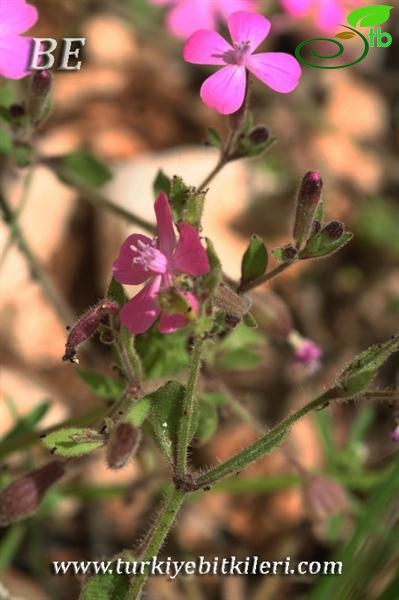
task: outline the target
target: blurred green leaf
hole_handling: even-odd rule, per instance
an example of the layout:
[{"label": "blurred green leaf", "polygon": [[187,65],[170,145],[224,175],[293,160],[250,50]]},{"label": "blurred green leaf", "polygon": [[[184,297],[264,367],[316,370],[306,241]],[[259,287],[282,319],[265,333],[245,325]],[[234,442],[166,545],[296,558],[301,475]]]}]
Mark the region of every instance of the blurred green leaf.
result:
[{"label": "blurred green leaf", "polygon": [[7,530],[2,537],[0,543],[0,576],[2,576],[3,572],[12,564],[20,545],[26,530],[26,523],[16,523],[7,529]]},{"label": "blurred green leaf", "polygon": [[119,397],[123,389],[123,383],[97,372],[81,369],[77,369],[78,375],[90,388],[94,394],[102,398],[109,399],[115,399]]},{"label": "blurred green leaf", "polygon": [[201,444],[204,444],[213,436],[217,429],[218,423],[218,414],[216,406],[206,395],[201,395],[198,410],[197,426],[195,432],[195,438],[198,439]]},{"label": "blurred green leaf", "polygon": [[90,152],[85,150],[78,150],[60,157],[60,170],[57,170],[61,178],[65,177],[67,183],[74,183],[74,182],[86,184],[95,187],[101,186],[107,182],[112,178],[112,173],[103,163]]},{"label": "blurred green leaf", "polygon": [[[79,597],[79,600],[127,600],[130,581],[128,576],[117,572],[117,562],[115,561],[110,567],[110,571],[105,574],[94,575],[87,580],[86,581]],[[132,557],[126,558],[126,560],[132,560]]]},{"label": "blurred green leaf", "polygon": [[153,183],[153,190],[156,197],[158,196],[160,192],[165,192],[169,196],[171,188],[171,183],[170,179],[161,168],[157,173],[156,177]]},{"label": "blurred green leaf", "polygon": [[1,127],[0,132],[0,155],[7,155],[11,153],[13,146],[11,134],[5,129]]},{"label": "blurred green leaf", "polygon": [[336,252],[345,246],[353,237],[353,233],[349,232],[344,232],[340,238],[336,240],[329,239],[322,231],[313,234],[309,239],[304,249],[301,251],[299,255],[301,259],[318,258],[328,256]]},{"label": "blurred green leaf", "polygon": [[241,271],[241,285],[252,281],[263,275],[267,269],[268,257],[267,250],[262,240],[256,235],[252,235],[248,246],[242,258]]},{"label": "blurred green leaf", "polygon": [[209,127],[211,128],[208,128],[208,140],[211,145],[215,147],[220,148],[222,147],[223,143],[219,134],[217,130],[213,128]]},{"label": "blurred green leaf", "polygon": [[150,399],[151,407],[150,421],[155,434],[161,448],[168,458],[172,458],[176,442],[178,429],[181,415],[183,397],[185,392],[184,386],[176,381],[169,381],[163,386],[151,394],[146,397]]},{"label": "blurred green leaf", "polygon": [[217,366],[226,370],[245,370],[254,368],[260,363],[261,359],[260,351],[265,344],[265,338],[260,332],[241,323],[225,337],[219,345],[216,358]]},{"label": "blurred green leaf", "polygon": [[42,439],[44,446],[57,456],[72,457],[80,456],[91,452],[103,446],[105,441],[97,431],[87,428],[81,428],[73,427],[58,430],[50,433]]},{"label": "blurred green leaf", "polygon": [[392,354],[399,350],[399,335],[394,335],[391,339],[384,343],[379,343],[372,346],[357,356],[348,366],[337,379],[336,383],[343,391],[355,394],[365,389],[374,377],[377,371],[389,357]]},{"label": "blurred green leaf", "polygon": [[33,157],[33,152],[34,152],[32,147],[26,144],[21,144],[19,145],[14,145],[12,149],[11,154],[12,159],[18,167],[22,168],[30,165]]},{"label": "blurred green leaf", "polygon": [[44,401],[36,406],[27,414],[21,417],[18,417],[18,419],[11,430],[3,438],[2,442],[8,441],[15,437],[28,431],[32,431],[35,427],[47,413],[50,406],[50,404],[48,401]]},{"label": "blurred green leaf", "polygon": [[399,209],[395,201],[391,201],[387,198],[375,198],[361,204],[359,208],[358,217],[355,223],[355,232],[363,241],[374,246],[387,249],[399,256]]},{"label": "blurred green leaf", "polygon": [[142,360],[145,372],[148,378],[152,379],[160,377],[171,376],[186,368],[189,363],[189,355],[187,351],[187,333],[183,330],[179,330],[174,333],[166,335],[159,332],[156,323],[146,333],[136,336],[135,341],[136,348]]}]

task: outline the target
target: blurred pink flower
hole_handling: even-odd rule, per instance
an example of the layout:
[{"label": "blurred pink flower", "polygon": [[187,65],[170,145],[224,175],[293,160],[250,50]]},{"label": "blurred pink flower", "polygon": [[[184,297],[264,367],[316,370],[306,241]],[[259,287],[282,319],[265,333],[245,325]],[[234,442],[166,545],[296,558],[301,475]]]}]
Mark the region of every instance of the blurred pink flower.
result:
[{"label": "blurred pink flower", "polygon": [[293,17],[297,19],[305,17],[310,17],[321,31],[332,31],[341,23],[345,22],[346,8],[355,8],[358,4],[358,0],[352,0],[348,2],[348,0],[280,0],[285,11]]},{"label": "blurred pink flower", "polygon": [[390,433],[390,437],[393,442],[399,443],[399,425],[397,425],[394,430]]},{"label": "blurred pink flower", "polygon": [[299,365],[304,365],[311,374],[317,371],[321,365],[321,360],[323,353],[321,348],[313,341],[311,339],[305,338],[296,330],[292,330],[288,336],[287,340],[294,350],[294,364]]},{"label": "blurred pink flower", "polygon": [[27,70],[30,57],[31,45],[31,38],[24,37],[20,34],[24,33],[34,25],[38,18],[38,13],[36,8],[22,0],[0,0],[0,75],[9,79],[20,79],[29,74]]},{"label": "blurred pink flower", "polygon": [[201,88],[200,95],[205,104],[223,114],[230,114],[235,112],[242,106],[245,95],[247,79],[246,69],[272,89],[281,93],[287,93],[295,90],[301,75],[301,69],[297,60],[289,54],[278,52],[252,54],[270,32],[271,23],[262,15],[241,11],[232,14],[228,19],[228,27],[232,41],[232,45],[215,31],[207,30],[200,30],[194,33],[187,41],[183,50],[183,57],[187,62],[198,64],[221,65],[221,69],[206,79]]},{"label": "blurred pink flower", "polygon": [[[159,331],[162,333],[170,333],[187,325],[187,320],[184,314],[171,314],[161,310],[157,302],[157,292],[173,285],[173,276],[182,273],[194,276],[202,275],[209,271],[209,262],[197,231],[193,226],[187,223],[180,223],[178,227],[180,235],[176,242],[170,205],[166,194],[161,192],[155,202],[155,209],[157,224],[157,237],[153,239],[141,234],[132,234],[123,243],[118,257],[113,264],[112,272],[116,280],[123,284],[135,285],[147,282],[141,291],[124,305],[120,312],[121,322],[135,335],[147,330],[160,314]],[[189,292],[180,292],[196,312],[199,307],[194,295]]]},{"label": "blurred pink flower", "polygon": [[229,16],[234,12],[241,10],[256,10],[257,0],[151,0],[152,4],[165,5],[170,7],[166,20],[167,27],[171,33],[179,37],[186,38],[199,29],[216,29],[219,20],[226,21]]}]

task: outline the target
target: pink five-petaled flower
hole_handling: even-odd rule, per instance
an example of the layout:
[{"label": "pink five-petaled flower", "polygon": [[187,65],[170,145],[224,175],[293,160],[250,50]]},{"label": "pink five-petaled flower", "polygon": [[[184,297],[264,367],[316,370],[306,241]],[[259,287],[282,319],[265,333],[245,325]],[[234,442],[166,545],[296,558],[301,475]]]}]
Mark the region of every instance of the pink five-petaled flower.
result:
[{"label": "pink five-petaled flower", "polygon": [[228,19],[228,27],[232,40],[232,45],[215,31],[205,30],[200,30],[194,33],[187,41],[183,50],[183,57],[188,62],[196,64],[206,64],[223,66],[220,70],[209,77],[202,85],[200,95],[205,104],[223,114],[230,114],[235,112],[243,105],[247,82],[246,69],[275,91],[286,93],[293,91],[297,85],[301,74],[301,69],[297,60],[289,54],[278,52],[252,54],[270,32],[271,23],[262,15],[241,11],[232,14]]},{"label": "pink five-petaled flower", "polygon": [[250,11],[256,9],[257,0],[151,0],[153,4],[170,6],[166,20],[166,24],[169,31],[174,35],[178,37],[186,38],[199,29],[216,29],[219,20],[226,21],[229,16],[235,11],[244,10]]},{"label": "pink five-petaled flower", "polygon": [[[157,292],[173,285],[173,276],[184,273],[194,277],[209,272],[209,262],[197,231],[193,226],[187,223],[180,223],[178,227],[180,236],[177,242],[174,230],[171,209],[166,194],[161,192],[155,201],[155,211],[157,223],[157,237],[153,239],[141,234],[132,234],[123,243],[118,257],[113,264],[113,274],[116,280],[123,284],[135,285],[147,282],[141,291],[124,305],[120,312],[121,323],[133,334],[140,334],[147,330],[160,314],[159,329],[160,333],[170,333],[187,325],[187,319],[183,313],[171,314],[161,310],[157,302]],[[196,312],[199,307],[194,295],[189,292],[180,292]]]},{"label": "pink five-petaled flower", "polygon": [[31,38],[20,36],[34,25],[38,18],[38,13],[36,8],[22,0],[0,0],[0,76],[10,79],[20,79],[29,74],[27,69],[29,61],[31,48]]},{"label": "pink five-petaled flower", "polygon": [[281,3],[286,12],[295,18],[300,18],[310,16],[319,30],[328,32],[334,30],[339,24],[344,22],[345,18],[345,9],[346,5],[356,7],[359,1],[353,0],[349,3],[348,0],[281,0]]}]

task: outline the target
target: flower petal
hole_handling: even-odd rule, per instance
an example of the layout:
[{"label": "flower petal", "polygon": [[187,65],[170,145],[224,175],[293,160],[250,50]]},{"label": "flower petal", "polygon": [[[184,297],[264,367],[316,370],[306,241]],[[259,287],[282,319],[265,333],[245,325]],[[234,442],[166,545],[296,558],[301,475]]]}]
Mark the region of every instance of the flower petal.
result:
[{"label": "flower petal", "polygon": [[233,48],[220,34],[215,31],[199,30],[194,33],[187,41],[183,49],[183,57],[185,61],[196,64],[223,65],[225,61],[222,56],[227,52],[232,52]]},{"label": "flower petal", "polygon": [[247,61],[247,69],[251,72],[264,83],[274,90],[281,93],[287,93],[293,91],[298,84],[302,72],[298,61],[292,56],[286,53],[282,53],[278,52],[274,53],[261,53],[250,56]]},{"label": "flower petal", "polygon": [[0,75],[8,79],[12,79],[16,80],[24,77],[30,73],[28,66],[30,58],[32,40],[30,38],[14,35],[4,37],[0,36]]},{"label": "flower petal", "polygon": [[316,22],[320,29],[327,32],[332,30],[336,28],[338,24],[344,20],[344,16],[343,11],[336,0],[325,0],[318,6],[318,12],[316,18]]},{"label": "flower petal", "polygon": [[200,94],[201,98],[205,104],[223,114],[231,114],[237,111],[242,105],[244,100],[246,84],[245,66],[229,65],[222,68],[205,80],[201,87]]},{"label": "flower petal", "polygon": [[6,37],[10,35],[14,35],[24,33],[35,24],[38,18],[38,12],[35,7],[25,2],[25,0],[0,0],[0,37]]},{"label": "flower petal", "polygon": [[156,199],[154,207],[155,209],[157,224],[157,230],[159,243],[158,244],[160,250],[168,257],[171,255],[176,245],[176,239],[174,229],[171,209],[167,195],[163,192],[161,192]]},{"label": "flower petal", "polygon": [[254,12],[258,9],[258,4],[257,0],[218,0],[219,10],[221,14],[225,20],[233,13],[239,11],[243,11]]},{"label": "flower petal", "polygon": [[310,10],[311,6],[311,0],[281,0],[281,3],[285,11],[294,17],[302,17]]},{"label": "flower petal", "polygon": [[172,258],[173,263],[173,268],[178,272],[185,273],[194,276],[201,275],[208,272],[210,268],[208,258],[197,231],[192,225],[182,222],[179,226],[180,237],[175,251]]},{"label": "flower petal", "polygon": [[133,259],[140,255],[138,252],[131,249],[137,246],[137,242],[141,242],[146,245],[151,244],[152,240],[147,236],[140,234],[131,234],[122,245],[118,257],[114,262],[112,268],[112,272],[114,277],[119,283],[131,285],[136,285],[142,283],[148,279],[152,274],[149,270],[145,270],[140,263],[134,263]]},{"label": "flower petal", "polygon": [[194,2],[191,0],[179,0],[169,13],[166,21],[169,31],[178,37],[187,38],[196,31],[202,29],[215,29],[216,24],[215,19],[215,6],[213,2],[198,0]]},{"label": "flower petal", "polygon": [[124,305],[120,312],[121,323],[134,335],[142,333],[149,329],[158,316],[160,312],[156,299],[156,295],[160,288],[162,276],[155,277],[135,296]]},{"label": "flower petal", "polygon": [[243,11],[239,11],[232,14],[228,19],[228,27],[233,42],[236,43],[248,42],[250,51],[253,52],[263,41],[269,33],[271,25],[270,21],[260,14]]}]

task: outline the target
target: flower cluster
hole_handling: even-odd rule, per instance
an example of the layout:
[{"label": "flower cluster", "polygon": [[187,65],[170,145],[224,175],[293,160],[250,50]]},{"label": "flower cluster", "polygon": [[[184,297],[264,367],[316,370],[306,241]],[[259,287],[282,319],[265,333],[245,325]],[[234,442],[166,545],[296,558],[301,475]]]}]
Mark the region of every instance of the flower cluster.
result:
[{"label": "flower cluster", "polygon": [[[120,313],[121,322],[134,334],[144,333],[160,315],[159,328],[160,333],[170,333],[187,326],[187,316],[180,312],[171,312],[162,310],[157,298],[160,292],[174,287],[174,276],[181,274],[196,276],[203,275],[209,271],[208,258],[197,231],[193,226],[187,223],[179,223],[179,240],[176,239],[170,205],[166,194],[161,192],[155,202],[155,211],[157,223],[157,237],[153,239],[141,234],[132,234],[123,243],[118,257],[113,264],[113,276],[119,283],[133,285],[146,284],[141,291],[125,304]],[[198,311],[198,301],[190,291],[178,290],[194,314]]]}]

